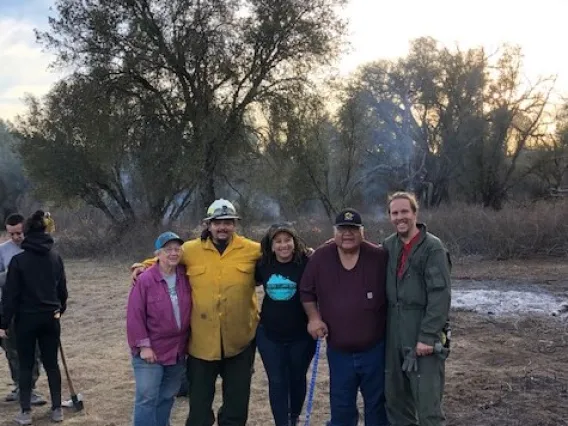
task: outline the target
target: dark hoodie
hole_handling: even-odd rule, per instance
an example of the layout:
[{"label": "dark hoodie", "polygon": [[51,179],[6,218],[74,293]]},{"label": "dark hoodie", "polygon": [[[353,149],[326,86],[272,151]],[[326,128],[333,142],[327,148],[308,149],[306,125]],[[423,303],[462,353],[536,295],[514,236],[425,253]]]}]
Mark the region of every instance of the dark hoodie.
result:
[{"label": "dark hoodie", "polygon": [[2,299],[3,313],[0,323],[0,329],[7,329],[12,319],[23,313],[53,312],[58,311],[62,313],[66,310],[67,292],[65,271],[61,257],[52,248],[54,243],[51,236],[43,232],[31,232],[26,235],[21,247],[25,251],[14,256],[9,264],[6,284]]}]

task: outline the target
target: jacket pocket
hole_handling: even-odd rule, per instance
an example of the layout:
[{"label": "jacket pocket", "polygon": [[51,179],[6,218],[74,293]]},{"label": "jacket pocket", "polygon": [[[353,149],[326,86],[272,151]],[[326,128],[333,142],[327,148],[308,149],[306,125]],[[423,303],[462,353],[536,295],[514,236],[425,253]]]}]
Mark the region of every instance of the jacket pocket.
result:
[{"label": "jacket pocket", "polygon": [[153,295],[149,295],[147,301],[148,304],[154,306],[159,303],[163,303],[166,297],[166,296],[162,294],[155,294]]},{"label": "jacket pocket", "polygon": [[236,267],[239,272],[249,275],[253,275],[255,266],[254,264],[237,264]]},{"label": "jacket pocket", "polygon": [[197,266],[189,267],[187,270],[187,274],[189,275],[190,279],[193,277],[195,277],[204,274],[206,271],[206,266],[200,265],[201,266]]}]

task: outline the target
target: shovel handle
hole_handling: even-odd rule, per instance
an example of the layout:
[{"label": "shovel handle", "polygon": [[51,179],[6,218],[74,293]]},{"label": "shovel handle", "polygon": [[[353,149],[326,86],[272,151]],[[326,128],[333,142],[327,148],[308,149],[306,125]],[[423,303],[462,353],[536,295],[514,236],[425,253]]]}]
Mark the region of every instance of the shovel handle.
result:
[{"label": "shovel handle", "polygon": [[75,393],[72,381],[69,373],[67,364],[62,345],[60,339],[59,344],[59,348],[61,355],[61,357],[65,372],[68,383],[70,390],[71,395],[74,397]]}]

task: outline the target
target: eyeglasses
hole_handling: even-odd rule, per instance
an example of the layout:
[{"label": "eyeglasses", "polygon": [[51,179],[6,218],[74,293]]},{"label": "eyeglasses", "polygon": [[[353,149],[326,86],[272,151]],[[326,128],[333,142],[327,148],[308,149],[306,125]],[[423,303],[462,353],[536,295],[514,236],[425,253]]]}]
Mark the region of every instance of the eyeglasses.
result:
[{"label": "eyeglasses", "polygon": [[336,226],[336,229],[338,233],[345,233],[347,232],[356,233],[360,232],[361,228],[362,227],[355,226],[343,225],[341,226]]}]

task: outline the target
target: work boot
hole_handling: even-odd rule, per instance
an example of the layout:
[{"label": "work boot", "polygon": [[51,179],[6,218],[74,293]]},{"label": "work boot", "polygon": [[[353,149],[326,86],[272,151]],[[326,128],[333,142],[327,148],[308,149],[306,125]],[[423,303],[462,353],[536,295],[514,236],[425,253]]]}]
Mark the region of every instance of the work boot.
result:
[{"label": "work boot", "polygon": [[32,420],[31,411],[21,411],[14,419],[15,423],[19,425],[30,425],[32,424]]},{"label": "work boot", "polygon": [[42,396],[37,393],[33,391],[31,395],[31,405],[36,406],[41,406],[46,404],[47,402]]},{"label": "work boot", "polygon": [[19,400],[19,389],[20,388],[16,387],[11,392],[6,395],[5,400],[7,402],[14,402]]},{"label": "work boot", "polygon": [[55,408],[57,409],[53,409],[51,415],[51,421],[59,423],[59,422],[63,422],[63,413],[61,408]]}]

